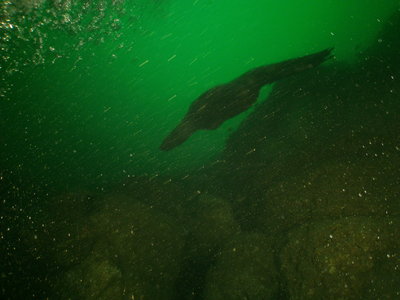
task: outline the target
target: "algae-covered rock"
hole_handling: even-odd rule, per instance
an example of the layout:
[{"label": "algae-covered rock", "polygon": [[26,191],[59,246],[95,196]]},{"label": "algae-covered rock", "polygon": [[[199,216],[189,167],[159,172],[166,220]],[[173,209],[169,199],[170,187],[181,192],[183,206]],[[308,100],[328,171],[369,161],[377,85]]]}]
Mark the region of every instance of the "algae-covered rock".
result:
[{"label": "algae-covered rock", "polygon": [[138,200],[142,203],[153,207],[171,216],[180,221],[184,221],[181,219],[185,216],[184,211],[185,202],[187,198],[186,193],[181,184],[171,178],[159,176],[155,176],[151,177],[147,176],[136,176],[128,179],[118,186],[115,189],[119,194],[129,198]]},{"label": "algae-covered rock", "polygon": [[205,295],[204,299],[210,300],[229,299],[233,300],[246,299],[275,299],[278,290],[277,271],[274,262],[274,253],[270,242],[265,235],[253,233],[254,234],[243,233],[236,237],[225,245],[220,253],[214,266],[210,269],[206,279]]},{"label": "algae-covered rock", "polygon": [[212,195],[204,194],[199,196],[193,204],[193,213],[190,223],[189,246],[189,252],[198,257],[208,257],[214,255],[224,244],[228,240],[238,233],[240,229],[234,218],[231,206],[228,201],[214,196]]},{"label": "algae-covered rock", "polygon": [[122,274],[118,267],[109,259],[96,255],[90,256],[81,263],[75,266],[63,274],[59,279],[54,293],[58,299],[124,299],[124,295],[122,287]]},{"label": "algae-covered rock", "polygon": [[175,280],[179,271],[183,245],[184,243],[181,229],[175,223],[173,219],[147,206],[137,203],[131,203],[124,201],[116,201],[113,203],[109,203],[105,209],[96,214],[91,218],[94,229],[98,232],[100,242],[97,251],[106,252],[106,255],[114,260],[123,273],[125,284],[124,288],[130,293],[138,298],[142,297],[152,299],[171,299]]},{"label": "algae-covered rock", "polygon": [[90,234],[88,241],[93,243],[90,254],[86,259],[66,271],[61,277],[60,282],[56,288],[58,297],[65,299],[75,294],[79,295],[79,299],[163,299],[173,299],[175,281],[179,271],[183,245],[182,231],[177,225],[172,218],[146,205],[116,195],[105,199],[105,206],[90,216],[86,229]]},{"label": "algae-covered rock", "polygon": [[400,220],[387,217],[350,217],[334,220],[314,221],[291,231],[288,236],[288,241],[281,253],[282,272],[286,280],[286,284],[290,299],[397,299],[400,294],[400,258],[398,254],[400,250],[400,233],[399,228]]},{"label": "algae-covered rock", "polygon": [[258,200],[259,209],[253,216],[253,221],[265,232],[280,232],[285,231],[316,218],[339,218],[347,216],[392,216],[400,214],[400,204],[398,200],[400,196],[400,174],[398,168],[390,162],[386,157],[371,159],[359,159],[355,162],[328,161],[309,169],[289,175],[282,181],[271,183]]}]

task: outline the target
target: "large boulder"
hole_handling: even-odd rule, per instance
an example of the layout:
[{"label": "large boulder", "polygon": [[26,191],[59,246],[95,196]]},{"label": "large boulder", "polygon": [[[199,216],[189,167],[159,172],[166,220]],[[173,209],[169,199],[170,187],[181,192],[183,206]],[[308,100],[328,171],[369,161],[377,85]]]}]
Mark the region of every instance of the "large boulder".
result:
[{"label": "large boulder", "polygon": [[387,217],[348,217],[343,219],[314,221],[292,230],[288,235],[288,239],[281,252],[281,262],[282,272],[285,279],[289,298],[294,300],[299,299],[397,299],[400,294],[400,258],[398,254],[400,250],[400,233],[399,228],[400,220]]},{"label": "large boulder", "polygon": [[216,263],[210,269],[206,278],[206,284],[204,294],[204,299],[209,300],[220,300],[229,299],[233,300],[248,299],[275,299],[278,292],[278,274],[276,268],[274,257],[274,252],[270,241],[264,234],[250,233],[244,233],[237,236],[227,243],[219,254]]},{"label": "large boulder", "polygon": [[234,218],[231,205],[227,200],[207,194],[202,194],[193,201],[191,215],[192,217],[188,223],[190,230],[188,237],[188,247],[189,255],[201,258],[208,258],[214,256],[221,247],[236,234],[240,231],[239,225]]},{"label": "large boulder", "polygon": [[125,297],[122,272],[114,262],[108,258],[99,256],[97,253],[88,257],[64,273],[60,277],[54,288],[54,295],[59,299],[125,299]]},{"label": "large boulder", "polygon": [[87,237],[86,241],[79,242],[91,244],[91,249],[89,255],[80,259],[78,263],[66,269],[59,275],[59,279],[54,289],[54,294],[60,299],[72,299],[78,294],[80,299],[129,299],[133,298],[156,299],[173,299],[175,282],[179,273],[184,242],[182,229],[175,222],[172,218],[153,208],[123,196],[114,195],[114,197],[108,196],[105,200],[104,207],[91,215],[85,227],[81,229]]},{"label": "large boulder", "polygon": [[400,216],[400,176],[398,168],[385,157],[370,159],[360,159],[356,162],[332,161],[322,162],[317,166],[289,175],[283,181],[272,183],[256,201],[258,201],[259,210],[253,213],[252,221],[257,227],[270,234],[289,231],[294,227],[319,218],[339,218],[347,216]]}]

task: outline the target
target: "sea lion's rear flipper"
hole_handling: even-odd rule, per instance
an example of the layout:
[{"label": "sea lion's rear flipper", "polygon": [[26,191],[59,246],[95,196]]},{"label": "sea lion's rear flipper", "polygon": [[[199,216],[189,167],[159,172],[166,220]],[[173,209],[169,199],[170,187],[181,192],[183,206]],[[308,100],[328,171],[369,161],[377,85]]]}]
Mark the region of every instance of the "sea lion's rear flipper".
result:
[{"label": "sea lion's rear flipper", "polygon": [[272,65],[277,72],[274,81],[281,79],[286,77],[306,70],[311,69],[321,64],[327,60],[332,57],[332,53],[333,48],[329,48],[319,52],[304,56],[288,60]]},{"label": "sea lion's rear flipper", "polygon": [[313,68],[321,64],[332,57],[332,52],[333,48],[329,48],[319,52],[308,55],[293,59],[288,60],[281,63],[283,68],[287,67],[288,69],[293,71],[296,72],[300,72],[304,70]]},{"label": "sea lion's rear flipper", "polygon": [[319,52],[304,56],[292,59],[286,60],[281,62],[263,66],[254,69],[246,73],[239,78],[246,80],[250,79],[258,85],[261,86],[272,83],[292,75],[302,72],[306,70],[311,69],[321,64],[327,60],[332,57],[332,52],[333,48],[329,48]]}]

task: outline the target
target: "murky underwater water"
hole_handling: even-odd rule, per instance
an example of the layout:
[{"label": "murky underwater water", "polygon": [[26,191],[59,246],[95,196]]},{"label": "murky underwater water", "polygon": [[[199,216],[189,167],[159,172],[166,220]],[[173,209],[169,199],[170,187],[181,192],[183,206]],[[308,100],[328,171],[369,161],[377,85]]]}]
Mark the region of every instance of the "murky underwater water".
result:
[{"label": "murky underwater water", "polygon": [[[4,299],[394,299],[400,295],[399,181],[400,141],[398,136],[400,103],[399,90],[400,7],[398,1],[307,1],[293,0],[285,2],[261,1],[194,1],[54,0],[8,0],[0,3],[0,40],[1,53],[0,115],[1,275],[1,292]],[[256,67],[308,55],[334,46],[332,58],[307,70],[278,79],[277,70],[270,71],[274,84],[264,86],[256,104],[238,116],[230,119],[214,130],[200,130],[170,152],[158,149],[163,140],[179,123],[194,100],[212,87],[227,82]]]}]

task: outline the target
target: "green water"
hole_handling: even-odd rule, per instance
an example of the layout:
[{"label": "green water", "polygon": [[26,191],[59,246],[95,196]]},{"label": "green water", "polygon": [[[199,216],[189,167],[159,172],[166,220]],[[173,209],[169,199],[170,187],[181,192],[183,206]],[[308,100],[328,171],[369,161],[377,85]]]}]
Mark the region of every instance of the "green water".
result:
[{"label": "green water", "polygon": [[3,2],[3,33],[2,51],[9,57],[3,75],[2,120],[2,167],[25,178],[39,178],[41,183],[74,185],[80,183],[91,184],[99,179],[107,181],[133,174],[185,174],[200,167],[220,152],[228,135],[249,112],[227,122],[217,130],[198,132],[184,144],[168,153],[162,153],[158,148],[162,140],[184,115],[191,102],[201,93],[214,85],[228,81],[253,67],[311,53],[334,45],[336,59],[352,62],[359,51],[372,42],[386,20],[398,7],[398,1],[348,1],[344,2],[330,1],[254,1],[250,4],[242,1],[181,1],[168,0],[164,1],[132,1],[128,2],[94,1],[86,10],[81,2],[65,1],[65,6],[56,6],[56,2],[36,1],[32,7],[27,0],[12,10],[13,1]]},{"label": "green water", "polygon": [[[299,299],[396,299],[400,296],[400,191],[399,90],[400,4],[398,0],[290,0],[284,1],[148,0],[3,0],[0,6],[0,299],[142,299],[146,300]],[[333,57],[319,66],[283,79],[262,89],[257,103],[247,111],[227,121],[215,130],[198,131],[182,144],[168,152],[159,150],[162,141],[181,120],[191,104],[198,96],[216,85],[227,82],[256,67],[299,57],[333,47]]]}]

